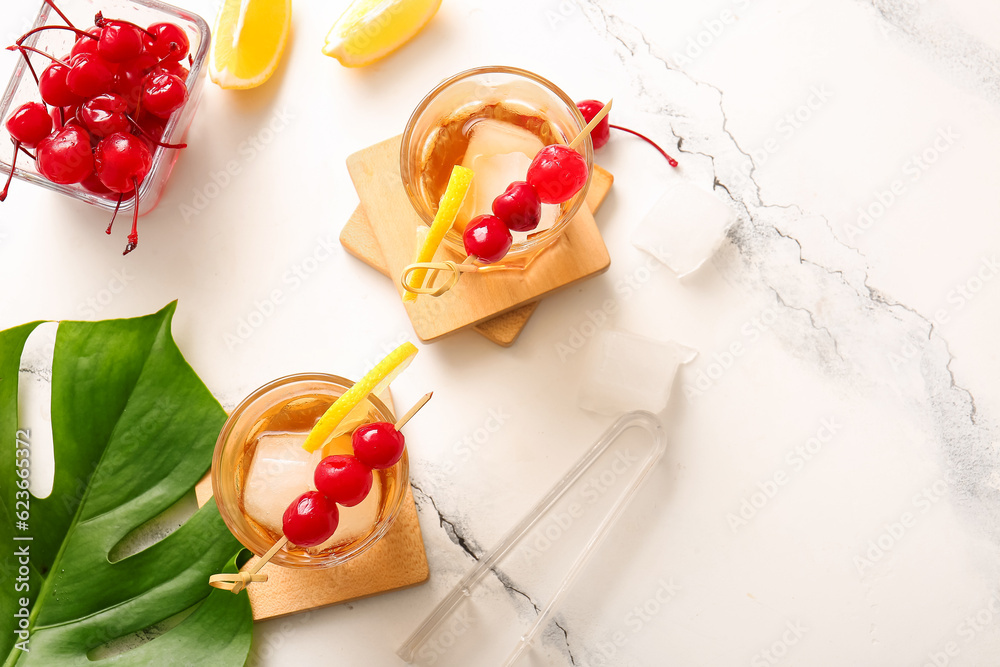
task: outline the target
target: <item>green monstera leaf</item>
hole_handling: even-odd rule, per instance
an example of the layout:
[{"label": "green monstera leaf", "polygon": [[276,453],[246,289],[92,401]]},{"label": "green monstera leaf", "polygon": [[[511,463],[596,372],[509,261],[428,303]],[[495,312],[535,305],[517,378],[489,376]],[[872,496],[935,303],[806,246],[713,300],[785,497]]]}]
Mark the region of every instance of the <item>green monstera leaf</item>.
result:
[{"label": "green monstera leaf", "polygon": [[[30,467],[30,424],[18,424],[18,373],[22,348],[38,322],[0,332],[0,577],[0,644],[5,667],[124,665],[244,665],[250,649],[252,621],[248,598],[208,587],[208,576],[224,570],[233,571],[240,546],[225,526],[213,501],[205,505],[169,536],[143,550],[112,562],[111,554],[127,535],[180,501],[209,468],[215,439],[227,415],[185,360],[170,335],[174,303],[154,315],[124,320],[60,323],[54,347],[51,408],[56,476],[51,494],[43,499],[25,496],[18,471]],[[144,631],[157,637],[104,660],[93,660],[109,642]]]}]

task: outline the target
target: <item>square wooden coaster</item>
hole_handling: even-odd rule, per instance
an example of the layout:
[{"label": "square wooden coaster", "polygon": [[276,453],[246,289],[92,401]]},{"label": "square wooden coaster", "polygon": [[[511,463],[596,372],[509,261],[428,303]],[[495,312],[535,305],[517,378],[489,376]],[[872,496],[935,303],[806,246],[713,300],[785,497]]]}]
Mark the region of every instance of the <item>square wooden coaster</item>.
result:
[{"label": "square wooden coaster", "polygon": [[[363,208],[360,204],[352,214],[342,230],[340,240],[343,246],[352,254],[391,279],[385,264],[385,260],[377,239]],[[506,347],[512,345],[520,334],[539,302],[536,301],[474,326],[474,330],[496,344]],[[586,204],[592,213],[596,213],[609,191],[613,182],[612,174],[595,164],[593,177],[586,199]]]},{"label": "square wooden coaster", "polygon": [[[464,278],[449,292],[437,299],[423,298],[404,304],[415,331],[422,341],[429,342],[535,302],[545,295],[607,270],[610,258],[590,211],[583,206],[561,238],[535,260],[528,271],[497,271],[487,275],[472,274]],[[410,204],[401,181],[398,162],[400,137],[395,137],[358,152],[348,158],[348,169],[383,256],[388,275],[397,276],[412,260],[414,231],[421,222]],[[457,259],[443,245],[435,259]],[[397,285],[397,290],[402,296],[402,288]]]},{"label": "square wooden coaster", "polygon": [[[249,596],[254,620],[258,621],[278,617],[412,586],[425,582],[429,576],[429,568],[412,491],[408,488],[399,513],[388,533],[367,551],[347,562],[327,569],[309,570],[286,568],[270,563],[266,564],[259,572],[269,575],[268,581],[250,584],[246,589]],[[196,485],[197,504],[202,505],[213,496],[210,473]],[[258,558],[254,555],[242,569],[248,569]],[[392,409],[391,400],[386,396],[382,400]]]}]

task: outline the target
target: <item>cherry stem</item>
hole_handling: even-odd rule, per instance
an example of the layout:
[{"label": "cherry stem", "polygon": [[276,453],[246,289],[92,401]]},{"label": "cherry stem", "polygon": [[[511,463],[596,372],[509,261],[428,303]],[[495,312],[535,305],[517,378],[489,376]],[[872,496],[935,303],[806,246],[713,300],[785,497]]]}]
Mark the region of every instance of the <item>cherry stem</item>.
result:
[{"label": "cherry stem", "polygon": [[95,26],[102,28],[112,22],[121,25],[127,25],[136,29],[143,33],[155,41],[158,37],[146,29],[134,23],[117,19],[108,19],[104,18],[102,12],[98,12],[95,16]]},{"label": "cherry stem", "polygon": [[33,29],[21,36],[15,43],[16,45],[20,46],[27,38],[36,33],[48,30],[62,30],[71,31],[82,37],[88,37],[98,41],[98,37],[84,31],[71,26],[47,25],[43,25]]},{"label": "cherry stem", "polygon": [[125,193],[120,193],[113,214],[112,218],[106,230],[106,234],[110,235],[112,230],[113,224],[121,205]]},{"label": "cherry stem", "polygon": [[17,150],[26,155],[34,161],[37,157],[30,152],[22,145],[18,141],[15,144]]},{"label": "cherry stem", "polygon": [[21,141],[15,141],[15,147],[9,173],[4,187],[2,191],[0,191],[0,202],[5,202],[12,179],[16,165],[18,154],[18,150],[21,145]]},{"label": "cherry stem", "polygon": [[649,138],[642,134],[633,130],[617,125],[609,124],[609,127],[632,134],[642,139],[651,145],[662,154],[672,167],[678,167],[678,162],[664,151],[658,144]]},{"label": "cherry stem", "polygon": [[126,113],[125,116],[139,132],[143,136],[148,139],[153,143],[158,146],[171,149],[182,149],[187,147],[186,143],[173,144],[163,142],[152,135],[141,126],[133,117]]},{"label": "cherry stem", "polygon": [[137,226],[139,202],[139,182],[134,176],[132,180],[134,188],[134,202],[133,221],[131,231],[127,238],[127,244],[123,255],[127,255],[137,247],[138,239],[137,230]]},{"label": "cherry stem", "polygon": [[17,44],[6,47],[9,50],[19,50],[23,52],[28,51],[42,55],[54,62],[62,65],[67,68],[72,68],[69,64],[59,59],[44,51],[34,47]]},{"label": "cherry stem", "polygon": [[75,28],[74,24],[70,21],[66,15],[56,6],[53,0],[45,0],[45,3],[49,5],[62,19],[68,26]]},{"label": "cherry stem", "polygon": [[24,60],[36,83],[36,87],[39,83],[39,78],[36,71],[33,66],[30,60],[30,57],[26,51],[20,50],[21,55]]}]

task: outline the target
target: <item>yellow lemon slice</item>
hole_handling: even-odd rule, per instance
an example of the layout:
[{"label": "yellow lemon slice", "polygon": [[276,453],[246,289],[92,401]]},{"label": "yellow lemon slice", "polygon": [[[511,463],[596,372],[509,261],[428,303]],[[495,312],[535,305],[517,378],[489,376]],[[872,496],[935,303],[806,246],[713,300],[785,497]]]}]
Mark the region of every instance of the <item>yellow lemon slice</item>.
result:
[{"label": "yellow lemon slice", "polygon": [[[431,262],[443,239],[454,223],[472,183],[474,172],[470,169],[459,165],[455,165],[433,221],[416,256],[415,263]],[[427,269],[420,268],[411,272],[407,285],[413,289],[422,286],[426,276]],[[416,294],[406,291],[403,296],[403,302],[416,300]]]},{"label": "yellow lemon slice", "polygon": [[442,0],[355,0],[338,19],[327,35],[323,53],[340,61],[342,65],[349,67],[361,67],[377,61],[399,48],[419,33],[435,14]]},{"label": "yellow lemon slice", "polygon": [[[303,444],[303,448],[311,453],[325,444],[328,439],[339,437],[364,422],[364,417],[367,413],[367,397],[373,393],[378,394],[384,391],[389,385],[410,363],[418,351],[412,343],[406,342],[394,350],[342,395],[329,407],[310,432]],[[360,421],[357,419],[360,411]]]},{"label": "yellow lemon slice", "polygon": [[215,24],[209,58],[209,73],[212,80],[225,89],[246,89],[258,86],[266,81],[275,71],[287,44],[291,22],[291,0],[224,0]]}]

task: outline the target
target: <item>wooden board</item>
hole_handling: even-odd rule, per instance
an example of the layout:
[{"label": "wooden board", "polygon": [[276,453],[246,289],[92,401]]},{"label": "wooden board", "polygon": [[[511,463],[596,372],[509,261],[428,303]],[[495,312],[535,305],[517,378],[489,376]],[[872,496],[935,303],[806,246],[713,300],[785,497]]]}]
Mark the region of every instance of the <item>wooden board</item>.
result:
[{"label": "wooden board", "polygon": [[[298,612],[370,596],[423,583],[430,575],[412,490],[408,488],[399,514],[387,534],[367,551],[347,562],[327,569],[309,570],[286,568],[270,563],[260,570],[269,576],[268,582],[253,583],[247,588],[255,621],[284,616]],[[197,484],[195,493],[200,507],[213,496],[210,473]],[[254,555],[242,569],[247,569],[258,559]],[[387,396],[382,399],[392,409],[391,399]]]},{"label": "wooden board", "polygon": [[[363,208],[360,204],[352,214],[342,230],[340,240],[346,250],[384,275],[390,277],[381,248]],[[520,334],[539,302],[536,301],[473,326],[474,330],[496,344],[506,347],[512,345]],[[613,174],[595,164],[593,177],[586,199],[586,206],[595,214],[606,197],[613,183]]]},{"label": "wooden board", "polygon": [[[611,261],[591,212],[583,206],[561,238],[535,260],[528,271],[499,271],[484,275],[474,274],[466,276],[449,292],[438,298],[422,298],[404,305],[416,333],[423,342],[430,342],[535,302],[545,295],[607,270]],[[414,230],[422,223],[410,204],[399,176],[398,155],[400,138],[396,137],[358,152],[348,158],[348,169],[360,198],[362,207],[375,233],[375,238],[382,251],[388,276],[398,276],[404,267],[412,261]],[[461,259],[442,246],[435,259]],[[397,291],[402,296],[402,288],[397,283]]]}]

